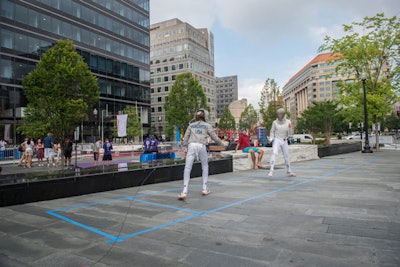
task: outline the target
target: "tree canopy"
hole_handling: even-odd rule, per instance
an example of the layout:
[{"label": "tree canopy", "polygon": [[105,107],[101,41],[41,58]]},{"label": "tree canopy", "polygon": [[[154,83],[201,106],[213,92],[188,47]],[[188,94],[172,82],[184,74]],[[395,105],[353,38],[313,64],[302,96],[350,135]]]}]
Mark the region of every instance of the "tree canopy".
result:
[{"label": "tree canopy", "polygon": [[234,116],[233,116],[228,107],[227,105],[224,109],[219,122],[218,127],[221,130],[232,130],[236,129],[236,124]]},{"label": "tree canopy", "polygon": [[273,79],[268,78],[265,82],[265,84],[261,92],[261,97],[259,102],[260,112],[262,119],[262,125],[269,131],[272,124],[276,117],[276,112],[278,108],[283,108],[283,103],[281,94],[277,82]]},{"label": "tree canopy", "polygon": [[[376,123],[384,116],[389,113],[394,103],[398,99],[400,76],[400,55],[399,51],[400,41],[400,20],[396,17],[387,18],[382,14],[378,14],[373,17],[366,17],[360,22],[354,22],[350,25],[343,25],[345,36],[337,39],[327,36],[323,45],[320,46],[319,51],[327,51],[334,52],[330,62],[335,62],[336,66],[336,75],[338,78],[337,86],[341,89],[340,96],[340,101],[346,113],[348,120],[355,122],[363,121],[363,114],[362,110],[363,104],[362,81],[365,78],[368,111],[373,122]],[[346,81],[341,77],[351,77]],[[378,145],[378,135],[377,138],[377,147]]]},{"label": "tree canopy", "polygon": [[241,113],[239,121],[239,128],[244,128],[254,131],[255,127],[257,126],[258,120],[258,116],[256,111],[252,105],[250,103],[249,106],[248,104],[242,113]]},{"label": "tree canopy", "polygon": [[323,101],[321,102],[313,102],[312,105],[302,112],[301,116],[297,122],[296,130],[301,132],[305,130],[309,132],[313,137],[314,141],[317,133],[320,132],[324,133],[327,146],[330,145],[330,138],[336,127],[340,127],[341,126],[339,118],[337,114],[337,104],[332,101]]},{"label": "tree canopy", "polygon": [[198,80],[194,79],[191,73],[187,72],[176,76],[175,82],[172,86],[171,91],[165,101],[164,107],[167,124],[167,132],[169,136],[172,136],[174,127],[177,126],[182,134],[185,131],[191,120],[193,120],[195,112],[200,108],[203,108],[209,111],[209,108],[207,104],[207,99],[204,93],[203,89]]},{"label": "tree canopy", "polygon": [[87,111],[92,107],[99,97],[98,85],[96,77],[92,74],[84,60],[76,51],[72,41],[68,40],[61,40],[41,56],[41,58],[34,71],[33,71],[23,78],[23,91],[28,101],[25,111],[24,123],[18,130],[24,134],[36,137],[43,137],[48,132],[52,132],[56,139],[62,140],[67,136],[71,135],[75,129],[87,115]]}]

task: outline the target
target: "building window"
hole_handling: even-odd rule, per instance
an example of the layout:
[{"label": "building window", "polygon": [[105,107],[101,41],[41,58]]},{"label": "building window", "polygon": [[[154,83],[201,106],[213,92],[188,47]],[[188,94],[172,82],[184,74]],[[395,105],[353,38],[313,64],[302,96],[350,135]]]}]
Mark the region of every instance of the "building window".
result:
[{"label": "building window", "polygon": [[174,70],[172,71],[176,70],[176,65],[172,65],[171,68],[171,70]]},{"label": "building window", "polygon": [[164,69],[165,72],[169,71],[168,70],[168,66],[165,66]]},{"label": "building window", "polygon": [[162,97],[158,97],[157,101],[158,99],[158,102],[162,102]]},{"label": "building window", "polygon": [[161,91],[161,87],[158,87],[157,90],[158,93],[162,92]]},{"label": "building window", "polygon": [[158,107],[158,112],[162,112],[162,107]]},{"label": "building window", "polygon": [[152,113],[156,112],[155,111],[154,107],[152,107],[151,110]]},{"label": "building window", "polygon": [[183,64],[179,64],[179,69],[183,69]]},{"label": "building window", "polygon": [[168,92],[169,91],[169,87],[167,86],[164,87],[165,92]]}]

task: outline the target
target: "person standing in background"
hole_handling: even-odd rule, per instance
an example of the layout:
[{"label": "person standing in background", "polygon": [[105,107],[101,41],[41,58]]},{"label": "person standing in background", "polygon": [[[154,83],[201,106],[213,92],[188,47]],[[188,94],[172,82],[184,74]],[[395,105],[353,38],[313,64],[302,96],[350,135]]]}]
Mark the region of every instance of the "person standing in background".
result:
[{"label": "person standing in background", "polygon": [[44,156],[46,159],[48,168],[50,165],[49,158],[52,158],[53,152],[54,139],[53,138],[51,133],[48,133],[46,137],[45,137],[43,141],[44,145]]},{"label": "person standing in background", "polygon": [[157,135],[153,135],[150,143],[150,150],[152,153],[156,152],[154,153],[158,153],[158,146],[159,142],[156,136]]},{"label": "person standing in background", "polygon": [[147,134],[145,140],[143,141],[143,145],[144,153],[146,154],[151,153],[151,141],[150,136],[151,135]]},{"label": "person standing in background", "polygon": [[27,166],[29,168],[33,167],[32,166],[32,160],[33,154],[34,142],[33,142],[31,137],[29,137],[28,136],[27,141],[24,142],[25,146],[25,148],[26,162],[24,167]]},{"label": "person standing in background", "polygon": [[102,142],[100,138],[98,139],[97,140],[94,145],[93,153],[94,159],[94,166],[97,166],[98,165],[98,161],[100,154],[101,144]]},{"label": "person standing in background", "polygon": [[2,138],[0,140],[0,150],[3,151],[6,149],[7,142]]},{"label": "person standing in background", "polygon": [[28,139],[29,138],[25,137],[24,142],[22,142],[19,148],[20,154],[21,152],[21,157],[19,161],[18,166],[25,166],[26,164],[26,160],[25,147],[25,143]]},{"label": "person standing in background", "polygon": [[40,137],[37,141],[37,146],[36,144],[37,152],[38,166],[44,166],[43,162],[44,154],[44,145],[41,140]]},{"label": "person standing in background", "polygon": [[66,138],[65,143],[65,148],[64,153],[65,161],[64,163],[65,167],[70,166],[71,166],[71,162],[72,154],[73,145],[72,141],[68,138]]},{"label": "person standing in background", "polygon": [[103,146],[104,152],[103,156],[102,165],[104,165],[104,161],[107,161],[107,165],[109,166],[112,160],[112,151],[113,147],[111,142],[108,141],[110,140],[106,138],[104,143]]}]

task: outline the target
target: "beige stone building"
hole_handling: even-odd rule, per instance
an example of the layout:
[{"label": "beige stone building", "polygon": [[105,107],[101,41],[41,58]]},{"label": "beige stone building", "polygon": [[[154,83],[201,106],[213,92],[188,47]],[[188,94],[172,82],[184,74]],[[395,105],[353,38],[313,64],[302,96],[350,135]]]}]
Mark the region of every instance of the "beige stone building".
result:
[{"label": "beige stone building", "polygon": [[247,105],[247,100],[248,99],[244,98],[243,99],[235,101],[231,103],[230,103],[228,107],[231,113],[234,117],[235,118],[236,126],[238,126],[241,114],[245,109]]},{"label": "beige stone building", "polygon": [[282,97],[284,102],[284,106],[288,109],[291,115],[291,120],[293,125],[296,126],[296,120],[305,109],[314,101],[334,100],[339,95],[339,89],[336,85],[337,82],[343,78],[335,76],[335,69],[336,65],[327,62],[331,59],[332,53],[327,53],[318,55],[306,65],[290,79],[282,89]]},{"label": "beige stone building", "polygon": [[150,26],[150,63],[151,85],[151,117],[152,125],[156,125],[157,134],[164,134],[166,124],[164,107],[165,99],[168,95],[175,81],[176,75],[187,72],[190,72],[199,81],[202,86],[210,108],[209,122],[215,126],[217,109],[216,104],[216,95],[214,65],[214,40],[213,35],[208,29],[202,28],[196,28],[187,23],[175,18],[173,19],[154,24]]}]

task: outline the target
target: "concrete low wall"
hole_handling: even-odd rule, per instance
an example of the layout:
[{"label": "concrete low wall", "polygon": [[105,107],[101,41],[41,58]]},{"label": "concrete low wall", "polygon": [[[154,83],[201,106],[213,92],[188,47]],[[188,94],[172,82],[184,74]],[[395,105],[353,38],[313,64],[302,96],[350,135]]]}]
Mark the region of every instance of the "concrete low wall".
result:
[{"label": "concrete low wall", "polygon": [[[318,154],[318,149],[317,145],[289,145],[289,150],[290,158],[291,162],[297,162],[310,160],[319,159]],[[252,164],[251,157],[249,153],[244,153],[240,150],[235,153],[232,151],[224,151],[220,153],[229,154],[233,156],[233,171],[237,171],[246,170],[252,169]],[[263,158],[260,164],[264,167],[269,168],[270,164],[270,160],[272,153],[272,147],[260,147],[264,152]],[[280,165],[284,164],[283,153],[279,150],[278,155],[276,159],[276,165]]]},{"label": "concrete low wall", "polygon": [[[149,184],[167,182],[171,181],[182,180],[184,171],[185,164],[183,162],[170,165],[160,166],[155,163],[148,164],[147,167],[129,169],[129,163],[127,168],[117,171],[91,174],[91,169],[81,169],[81,176],[73,176],[56,178],[58,173],[52,174],[56,177],[40,180],[41,176],[35,179],[35,173],[30,174],[33,181],[28,181],[12,184],[7,184],[0,186],[0,207],[54,199],[81,195],[144,185]],[[219,158],[209,161],[209,175],[215,174],[232,172],[232,157],[226,157],[224,158]],[[194,162],[192,170],[191,177],[201,177],[202,173],[202,167],[200,162]]]},{"label": "concrete low wall", "polygon": [[361,141],[355,141],[351,142],[338,144],[333,144],[332,146],[326,147],[322,147],[318,148],[318,156],[321,157],[331,156],[341,154],[349,153],[354,152],[361,151],[362,148]]}]

